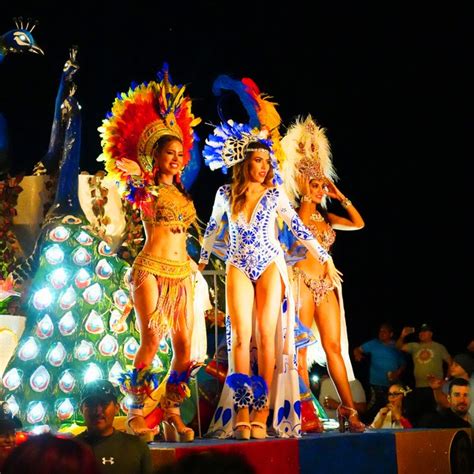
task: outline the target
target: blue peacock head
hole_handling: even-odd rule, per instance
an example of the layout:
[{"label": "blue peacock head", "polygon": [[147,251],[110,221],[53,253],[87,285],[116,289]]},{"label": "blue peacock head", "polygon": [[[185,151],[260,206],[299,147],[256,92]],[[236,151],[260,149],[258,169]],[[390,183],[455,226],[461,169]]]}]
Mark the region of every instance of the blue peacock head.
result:
[{"label": "blue peacock head", "polygon": [[29,19],[25,22],[21,17],[14,20],[16,28],[11,30],[0,36],[0,63],[8,53],[22,53],[27,52],[44,55],[43,50],[37,45],[32,33],[38,22]]}]

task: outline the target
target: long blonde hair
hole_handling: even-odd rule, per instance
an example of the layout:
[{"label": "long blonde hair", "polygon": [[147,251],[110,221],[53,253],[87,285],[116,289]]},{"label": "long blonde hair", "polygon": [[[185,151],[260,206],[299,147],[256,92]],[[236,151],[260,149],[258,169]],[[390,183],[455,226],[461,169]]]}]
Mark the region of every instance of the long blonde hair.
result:
[{"label": "long blonde hair", "polygon": [[[264,143],[255,141],[249,144],[245,151],[245,159],[241,162],[236,164],[232,169],[232,177],[230,201],[231,214],[235,217],[238,213],[242,211],[245,205],[245,195],[250,179],[250,164],[253,153],[258,149],[264,149],[270,151],[269,147]],[[272,182],[274,175],[273,169],[271,166],[266,176],[262,186],[269,187],[273,186]]]}]

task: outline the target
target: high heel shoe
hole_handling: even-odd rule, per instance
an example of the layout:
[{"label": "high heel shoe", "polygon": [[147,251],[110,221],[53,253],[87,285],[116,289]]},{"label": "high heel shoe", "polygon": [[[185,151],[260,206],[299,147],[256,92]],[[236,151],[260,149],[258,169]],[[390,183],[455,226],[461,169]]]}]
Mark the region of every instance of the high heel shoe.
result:
[{"label": "high heel shoe", "polygon": [[267,430],[266,423],[254,421],[250,423],[251,427],[251,430],[250,435],[252,439],[265,439],[267,436]]},{"label": "high heel shoe", "polygon": [[[150,398],[150,394],[159,386],[158,374],[154,372],[148,367],[135,367],[132,370],[122,373],[119,380],[122,392],[129,396],[132,402],[127,416],[126,425],[126,431],[131,434],[138,435],[144,442],[151,442],[159,431],[159,427],[154,423],[151,427],[146,421],[152,422],[152,419],[146,420],[144,416],[144,409],[145,405],[150,404],[156,405],[156,401]],[[156,419],[159,421],[159,415]]]},{"label": "high heel shoe", "polygon": [[[256,411],[253,421],[250,423],[251,427],[251,439],[265,439],[267,436],[267,426],[266,422],[268,418],[269,412],[269,407],[264,407],[263,409]],[[259,418],[259,420],[255,420],[255,416]]]},{"label": "high heel shoe", "polygon": [[180,405],[173,401],[163,396],[160,406],[163,408],[162,432],[164,441],[171,442],[191,442],[195,439],[195,434],[193,429],[184,425],[180,413]]},{"label": "high heel shoe", "polygon": [[243,421],[241,422],[237,422],[234,426],[233,431],[233,435],[234,439],[239,440],[249,440],[251,435],[251,424],[248,422]]},{"label": "high heel shoe", "polygon": [[138,436],[142,440],[147,443],[152,442],[155,436],[159,434],[159,426],[156,426],[154,429],[147,426],[143,414],[136,412],[129,412],[125,425],[126,425],[126,432]]},{"label": "high heel shoe", "polygon": [[346,421],[349,432],[355,433],[359,433],[364,432],[366,428],[365,424],[360,421],[358,416],[358,412],[353,408],[342,405],[340,405],[337,409],[338,420],[339,424],[339,431],[343,434],[346,430]]}]

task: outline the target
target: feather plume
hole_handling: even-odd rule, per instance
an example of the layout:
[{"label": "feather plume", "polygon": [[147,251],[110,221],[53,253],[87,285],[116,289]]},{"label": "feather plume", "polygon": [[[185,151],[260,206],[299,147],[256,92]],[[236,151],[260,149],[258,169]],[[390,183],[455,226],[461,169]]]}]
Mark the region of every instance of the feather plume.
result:
[{"label": "feather plume", "polygon": [[[285,160],[282,170],[283,178],[285,189],[291,201],[295,206],[301,196],[296,180],[297,175],[301,173],[310,179],[315,178],[322,179],[327,178],[333,181],[337,180],[337,174],[332,162],[332,154],[330,149],[330,145],[325,133],[325,129],[317,125],[310,114],[305,119],[298,117],[292,125],[288,129],[286,134],[281,140],[281,145]],[[325,206],[324,200],[322,205]]]},{"label": "feather plume", "polygon": [[[252,128],[266,129],[272,142],[272,147],[276,158],[279,164],[283,163],[284,155],[280,146],[280,137],[279,128],[281,124],[281,118],[276,108],[277,103],[270,100],[270,96],[261,92],[256,83],[250,78],[242,78],[241,81],[233,79],[226,75],[221,75],[214,81],[213,88],[213,92],[216,96],[220,95],[222,90],[230,90],[237,94],[248,115],[249,119],[248,125]],[[227,118],[221,116],[222,121],[227,121]]]}]

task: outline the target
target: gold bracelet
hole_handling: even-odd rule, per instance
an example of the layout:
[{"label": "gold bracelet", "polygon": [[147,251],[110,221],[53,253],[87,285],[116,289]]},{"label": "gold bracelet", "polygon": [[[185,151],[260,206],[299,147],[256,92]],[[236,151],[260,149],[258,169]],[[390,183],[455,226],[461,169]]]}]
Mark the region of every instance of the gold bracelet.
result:
[{"label": "gold bracelet", "polygon": [[346,198],[341,201],[340,202],[343,208],[346,208],[352,205],[352,202],[347,198]]},{"label": "gold bracelet", "polygon": [[305,195],[303,195],[301,199],[302,202],[312,202],[312,200],[311,196]]}]

